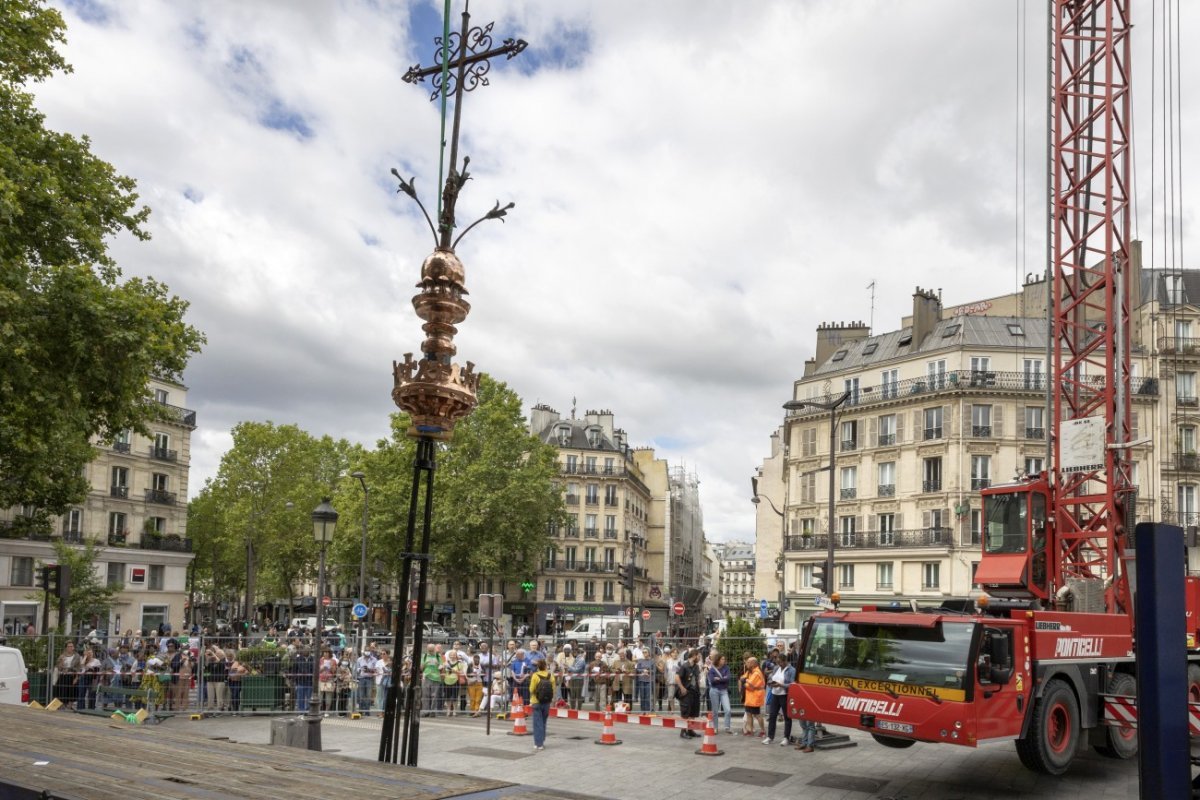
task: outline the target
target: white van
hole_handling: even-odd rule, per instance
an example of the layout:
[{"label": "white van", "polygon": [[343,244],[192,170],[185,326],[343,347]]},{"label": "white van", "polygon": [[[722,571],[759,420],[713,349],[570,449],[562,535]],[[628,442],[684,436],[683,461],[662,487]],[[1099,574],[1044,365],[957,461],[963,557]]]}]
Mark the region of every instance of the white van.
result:
[{"label": "white van", "polygon": [[15,648],[0,645],[0,704],[27,705],[30,701],[30,687],[22,652]]},{"label": "white van", "polygon": [[[629,638],[627,634],[629,621],[628,617],[612,616],[604,617],[587,617],[578,621],[574,628],[567,632],[567,637],[582,640],[588,640],[594,637],[605,640],[616,640],[622,638]],[[641,632],[641,619],[634,619],[634,636],[639,636]]]},{"label": "white van", "polygon": [[[318,616],[307,616],[305,617],[298,617],[293,620],[293,624],[299,628],[306,629],[311,629],[318,623]],[[331,617],[327,617],[324,622],[324,626],[322,630],[328,630],[332,628],[338,628],[339,624],[337,620]]]}]

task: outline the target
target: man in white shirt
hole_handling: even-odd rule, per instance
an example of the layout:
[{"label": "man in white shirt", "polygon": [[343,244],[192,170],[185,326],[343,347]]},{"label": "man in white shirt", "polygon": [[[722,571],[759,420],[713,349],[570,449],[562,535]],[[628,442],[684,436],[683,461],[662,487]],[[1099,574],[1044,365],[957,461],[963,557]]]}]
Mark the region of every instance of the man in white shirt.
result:
[{"label": "man in white shirt", "polygon": [[359,711],[368,717],[374,700],[375,683],[378,661],[374,652],[369,650],[356,660],[355,664],[357,676],[358,695],[357,699]]}]

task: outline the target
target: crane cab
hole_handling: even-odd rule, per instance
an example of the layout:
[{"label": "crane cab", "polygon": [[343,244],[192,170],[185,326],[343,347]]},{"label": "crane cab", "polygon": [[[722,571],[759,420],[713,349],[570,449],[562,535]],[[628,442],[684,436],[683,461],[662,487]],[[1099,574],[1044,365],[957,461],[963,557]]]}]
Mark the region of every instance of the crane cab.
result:
[{"label": "crane cab", "polygon": [[999,485],[983,490],[983,528],[982,557],[974,581],[990,596],[1017,601],[1047,601],[1051,593],[1050,561],[1053,517],[1050,485],[1044,475],[1018,483]]}]

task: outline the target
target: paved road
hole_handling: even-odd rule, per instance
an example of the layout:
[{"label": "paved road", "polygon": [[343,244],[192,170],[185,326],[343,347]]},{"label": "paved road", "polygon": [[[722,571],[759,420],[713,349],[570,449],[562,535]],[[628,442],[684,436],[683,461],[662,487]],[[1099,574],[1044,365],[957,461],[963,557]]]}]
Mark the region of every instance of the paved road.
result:
[{"label": "paved road", "polygon": [[[1136,761],[1113,761],[1089,752],[1079,756],[1068,774],[1058,779],[1032,773],[1022,767],[1011,743],[991,745],[974,750],[946,745],[919,744],[902,751],[878,746],[867,735],[853,734],[858,747],[808,754],[737,735],[718,736],[724,757],[695,756],[700,740],[681,740],[675,731],[627,725],[616,726],[622,746],[602,747],[593,743],[601,731],[598,723],[551,719],[546,751],[534,753],[531,737],[518,738],[506,735],[512,724],[493,720],[491,736],[485,735],[482,718],[461,718],[422,720],[420,767],[566,790],[585,796],[634,800],[663,800],[720,796],[724,800],[762,800],[768,787],[774,787],[776,796],[789,799],[850,800],[1031,800],[1035,798],[1086,798],[1090,800],[1127,800],[1137,797]],[[348,756],[375,760],[381,724],[379,716],[360,720],[327,718],[322,726],[325,748]],[[167,723],[175,730],[245,742],[269,743],[270,718],[222,717],[193,722],[179,717]]]}]

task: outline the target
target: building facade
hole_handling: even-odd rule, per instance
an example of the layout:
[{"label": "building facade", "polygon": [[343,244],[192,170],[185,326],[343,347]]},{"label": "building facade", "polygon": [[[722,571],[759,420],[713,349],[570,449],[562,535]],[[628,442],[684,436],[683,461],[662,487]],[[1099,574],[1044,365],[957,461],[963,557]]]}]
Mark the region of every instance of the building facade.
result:
[{"label": "building facade", "polygon": [[782,427],[770,436],[770,454],[756,470],[751,479],[751,501],[755,506],[755,536],[754,547],[757,555],[754,582],[759,600],[767,600],[769,614],[777,624],[771,627],[787,627],[790,602],[784,589],[784,515],[782,510],[787,504],[784,479],[785,465],[785,448],[782,439]]},{"label": "building facade", "polygon": [[758,619],[759,599],[755,581],[756,559],[755,545],[743,542],[714,544],[720,563],[720,591],[719,604],[722,618],[747,619]]},{"label": "building facade", "polygon": [[164,622],[178,629],[184,626],[188,599],[188,570],[193,558],[190,541],[186,538],[188,475],[191,436],[196,426],[196,413],[186,407],[186,386],[156,379],[148,385],[153,398],[167,413],[163,421],[151,423],[149,437],[125,430],[112,442],[95,442],[96,456],[85,468],[91,489],[83,503],[51,521],[50,531],[36,530],[26,524],[37,510],[27,506],[0,512],[0,617],[5,631],[12,632],[31,624],[41,632],[42,597],[35,591],[37,567],[55,561],[53,541],[79,545],[91,540],[98,545],[95,573],[102,582],[123,587],[108,619],[74,620],[74,625],[109,631],[156,628]]}]

